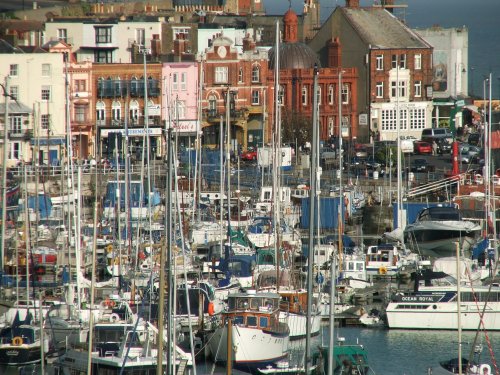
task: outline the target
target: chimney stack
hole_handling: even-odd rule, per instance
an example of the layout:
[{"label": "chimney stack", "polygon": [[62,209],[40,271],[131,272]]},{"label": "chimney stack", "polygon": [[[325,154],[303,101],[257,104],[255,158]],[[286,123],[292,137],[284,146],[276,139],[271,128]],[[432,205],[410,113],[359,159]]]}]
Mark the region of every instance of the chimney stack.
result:
[{"label": "chimney stack", "polygon": [[359,8],[359,0],[346,0],[346,7],[349,8]]},{"label": "chimney stack", "polygon": [[337,36],[327,43],[328,65],[328,67],[332,68],[337,67],[341,67],[342,61],[341,59],[342,55],[340,40]]},{"label": "chimney stack", "polygon": [[243,40],[243,51],[251,51],[255,49],[256,44],[248,32]]}]

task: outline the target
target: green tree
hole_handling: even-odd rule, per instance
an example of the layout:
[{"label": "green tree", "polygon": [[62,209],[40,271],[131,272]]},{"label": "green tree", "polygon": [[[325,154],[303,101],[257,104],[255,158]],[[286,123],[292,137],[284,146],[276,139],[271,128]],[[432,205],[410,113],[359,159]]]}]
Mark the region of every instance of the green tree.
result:
[{"label": "green tree", "polygon": [[287,143],[293,143],[297,142],[299,146],[302,145],[306,142],[312,142],[312,119],[294,111],[284,109],[282,112],[282,142]]}]

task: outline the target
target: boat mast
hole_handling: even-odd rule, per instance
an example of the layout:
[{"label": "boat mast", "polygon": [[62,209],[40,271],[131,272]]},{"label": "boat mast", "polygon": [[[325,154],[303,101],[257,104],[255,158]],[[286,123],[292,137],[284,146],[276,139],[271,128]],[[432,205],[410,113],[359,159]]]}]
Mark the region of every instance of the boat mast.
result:
[{"label": "boat mast", "polygon": [[281,191],[279,182],[282,157],[281,156],[281,137],[280,114],[280,107],[278,102],[279,84],[280,58],[279,60],[280,46],[280,30],[279,21],[276,21],[275,61],[274,65],[275,69],[274,73],[275,77],[274,84],[275,114],[275,128],[273,146],[274,172],[272,178],[273,190],[273,202],[272,207],[274,226],[273,224],[274,238],[274,244],[276,264],[276,269],[277,291],[279,291],[280,281],[280,255],[280,243],[279,239],[280,231],[280,207]]},{"label": "boat mast", "polygon": [[329,333],[328,359],[328,375],[333,375],[334,348],[334,336],[335,320],[334,322],[335,314],[335,299],[336,277],[335,272],[336,264],[335,260],[336,255],[333,251],[332,255],[330,267],[331,267],[330,272],[331,276],[330,287],[330,297],[329,304],[330,308],[329,315],[330,328]]},{"label": "boat mast", "polygon": [[[4,270],[5,248],[6,241],[5,240],[6,229],[7,207],[6,201],[7,191],[7,171],[8,145],[8,127],[9,105],[8,101],[10,96],[9,91],[10,76],[8,74],[5,78],[5,85],[3,88],[3,93],[5,100],[5,110],[3,142],[3,155],[2,178],[2,199],[1,201],[3,205],[2,211],[1,232],[0,237],[1,235],[0,264],[0,276],[2,276]],[[27,200],[25,203],[25,210],[27,210]]]},{"label": "boat mast", "polygon": [[460,271],[461,273],[460,260],[460,256],[459,241],[455,242],[456,250],[456,261],[457,283],[457,314],[458,336],[458,365],[459,375],[463,374],[462,369],[462,339],[461,316],[461,287],[460,289],[461,278]]},{"label": "boat mast", "polygon": [[319,136],[319,130],[317,124],[317,115],[318,113],[316,109],[318,105],[318,77],[319,71],[316,63],[314,68],[313,95],[313,115],[312,121],[313,127],[311,147],[311,167],[310,176],[311,186],[309,200],[309,216],[310,220],[309,225],[308,267],[307,278],[307,310],[306,333],[305,368],[307,374],[311,374],[311,331],[312,327],[311,316],[312,305],[313,283],[314,246],[314,237],[315,205],[317,190],[316,184],[317,182],[317,159],[316,155],[318,151],[317,148]]}]

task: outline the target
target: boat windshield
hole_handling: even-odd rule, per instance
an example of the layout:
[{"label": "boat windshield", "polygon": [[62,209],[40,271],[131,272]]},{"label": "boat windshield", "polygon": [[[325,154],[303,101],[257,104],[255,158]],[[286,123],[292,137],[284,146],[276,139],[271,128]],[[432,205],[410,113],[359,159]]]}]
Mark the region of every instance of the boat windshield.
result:
[{"label": "boat windshield", "polygon": [[433,207],[423,211],[419,216],[419,221],[461,221],[461,216],[460,211],[459,211],[452,207]]}]

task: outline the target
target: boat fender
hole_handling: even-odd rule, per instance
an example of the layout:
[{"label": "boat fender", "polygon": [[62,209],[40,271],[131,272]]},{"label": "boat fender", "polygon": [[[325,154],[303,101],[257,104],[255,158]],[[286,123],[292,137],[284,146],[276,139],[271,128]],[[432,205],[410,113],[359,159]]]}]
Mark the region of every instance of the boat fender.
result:
[{"label": "boat fender", "polygon": [[106,307],[111,308],[115,307],[115,301],[111,300],[108,298],[107,298],[104,303]]},{"label": "boat fender", "polygon": [[378,271],[379,271],[379,274],[384,275],[388,272],[387,271],[386,267],[382,266],[381,266]]},{"label": "boat fender", "polygon": [[45,275],[46,271],[44,266],[43,266],[40,265],[36,266],[34,270],[36,274],[41,275]]},{"label": "boat fender", "polygon": [[120,319],[119,315],[115,313],[114,313],[110,315],[110,319],[109,317],[110,322],[114,323],[119,321]]},{"label": "boat fender", "polygon": [[23,344],[23,340],[22,337],[17,336],[12,339],[12,345],[15,346],[19,346]]},{"label": "boat fender", "polygon": [[480,369],[479,374],[484,375],[491,375],[491,369],[490,365],[486,364],[482,364],[480,367]]},{"label": "boat fender", "polygon": [[212,316],[215,314],[215,309],[214,304],[213,302],[209,302],[208,307],[208,313],[211,317]]}]

